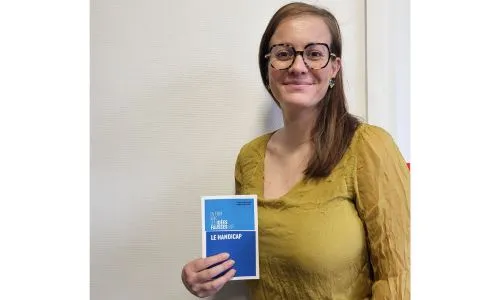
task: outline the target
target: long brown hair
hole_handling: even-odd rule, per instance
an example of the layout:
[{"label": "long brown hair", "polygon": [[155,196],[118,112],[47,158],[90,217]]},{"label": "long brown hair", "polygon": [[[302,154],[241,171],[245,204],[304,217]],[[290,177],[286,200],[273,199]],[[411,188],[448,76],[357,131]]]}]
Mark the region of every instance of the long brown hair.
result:
[{"label": "long brown hair", "polygon": [[[314,179],[323,178],[329,176],[334,167],[338,164],[347,150],[356,129],[360,122],[357,118],[349,113],[347,109],[347,104],[343,86],[342,71],[342,67],[338,72],[335,79],[335,84],[333,88],[329,88],[323,99],[318,103],[319,107],[319,113],[314,127],[312,132],[313,154],[309,161],[304,173],[306,179]],[[270,40],[279,24],[286,18],[306,14],[321,17],[329,28],[332,40],[330,47],[331,50],[337,57],[342,58],[342,43],[340,29],[337,20],[330,12],[325,9],[304,3],[298,2],[294,2],[281,7],[273,16],[269,22],[261,40],[259,54],[259,66],[262,80],[267,89],[269,84],[268,75],[268,62],[265,56],[268,53]],[[278,106],[280,105],[268,88],[269,92]]]}]

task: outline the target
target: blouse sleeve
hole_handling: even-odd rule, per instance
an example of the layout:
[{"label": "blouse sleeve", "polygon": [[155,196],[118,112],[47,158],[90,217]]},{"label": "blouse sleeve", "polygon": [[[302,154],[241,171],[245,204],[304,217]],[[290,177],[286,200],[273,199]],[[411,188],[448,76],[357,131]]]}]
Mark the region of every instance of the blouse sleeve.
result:
[{"label": "blouse sleeve", "polygon": [[360,134],[357,146],[356,187],[356,204],[361,218],[365,224],[371,264],[373,270],[374,280],[372,287],[372,300],[393,299],[397,300],[410,299],[410,215],[409,172],[406,163],[392,137],[380,127],[368,126]]}]

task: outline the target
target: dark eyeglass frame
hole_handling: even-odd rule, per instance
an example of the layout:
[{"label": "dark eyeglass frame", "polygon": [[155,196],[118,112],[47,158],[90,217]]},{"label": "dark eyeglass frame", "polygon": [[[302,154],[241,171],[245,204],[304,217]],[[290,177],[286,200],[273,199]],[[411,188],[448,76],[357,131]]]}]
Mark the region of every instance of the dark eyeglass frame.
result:
[{"label": "dark eyeglass frame", "polygon": [[332,57],[335,58],[337,57],[335,53],[331,52],[330,48],[329,48],[328,44],[324,43],[310,43],[305,46],[304,49],[312,45],[321,45],[326,46],[330,55],[329,54],[329,58],[326,62],[325,65],[320,68],[313,68],[307,64],[306,60],[305,60],[303,55],[305,50],[297,51],[292,45],[284,43],[279,43],[281,44],[276,44],[270,47],[269,52],[263,56],[265,59],[269,59],[271,57],[271,53],[274,47],[281,46],[285,46],[290,47],[293,51],[293,58],[289,66],[285,68],[280,69],[276,68],[271,62],[271,66],[275,69],[280,70],[284,70],[288,69],[294,64],[295,60],[298,55],[301,55],[304,63],[308,68],[316,70],[322,69],[326,67]]}]

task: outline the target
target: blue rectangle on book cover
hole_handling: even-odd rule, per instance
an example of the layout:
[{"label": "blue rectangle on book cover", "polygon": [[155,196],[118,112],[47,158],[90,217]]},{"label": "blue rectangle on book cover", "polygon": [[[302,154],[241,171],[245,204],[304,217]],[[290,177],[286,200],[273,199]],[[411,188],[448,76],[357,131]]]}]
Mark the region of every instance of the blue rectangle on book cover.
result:
[{"label": "blue rectangle on book cover", "polygon": [[236,271],[236,276],[256,276],[256,235],[255,231],[219,231],[213,232],[206,232],[206,255],[209,256],[221,253],[222,252],[226,252],[230,254],[230,258],[236,262],[233,267]]},{"label": "blue rectangle on book cover", "polygon": [[209,200],[205,201],[205,231],[211,231],[238,230],[255,230],[255,225],[254,202],[252,198],[239,198],[237,199],[225,199]]}]

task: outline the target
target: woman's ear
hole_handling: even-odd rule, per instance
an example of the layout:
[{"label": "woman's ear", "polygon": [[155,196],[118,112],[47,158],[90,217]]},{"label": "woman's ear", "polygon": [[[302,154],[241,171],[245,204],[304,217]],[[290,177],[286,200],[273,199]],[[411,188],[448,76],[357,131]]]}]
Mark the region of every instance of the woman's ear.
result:
[{"label": "woman's ear", "polygon": [[331,65],[331,74],[330,78],[334,78],[336,77],[338,72],[340,71],[341,67],[341,60],[339,57],[335,57],[335,59],[333,59],[330,65]]}]

